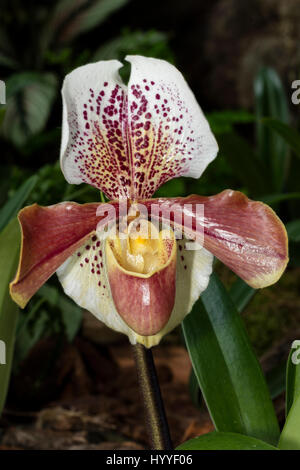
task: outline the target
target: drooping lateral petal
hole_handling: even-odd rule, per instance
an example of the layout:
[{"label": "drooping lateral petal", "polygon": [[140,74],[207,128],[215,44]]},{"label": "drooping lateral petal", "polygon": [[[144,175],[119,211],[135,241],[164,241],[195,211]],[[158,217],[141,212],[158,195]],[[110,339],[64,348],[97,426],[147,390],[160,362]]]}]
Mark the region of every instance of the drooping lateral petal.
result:
[{"label": "drooping lateral petal", "polygon": [[[207,286],[212,269],[213,256],[205,249],[183,252],[184,240],[178,241],[176,268],[176,294],[174,307],[168,322],[160,332],[151,336],[142,336],[138,334],[128,326],[118,313],[115,307],[112,296],[108,277],[105,244],[105,239],[97,233],[97,239],[86,240],[84,244],[78,249],[80,256],[75,253],[57,270],[57,274],[66,294],[72,298],[77,304],[88,310],[109,327],[128,336],[132,344],[140,343],[149,348],[159,343],[162,337],[178,325],[191,310],[194,303],[198,298],[200,294]],[[86,245],[91,246],[87,251]]]},{"label": "drooping lateral petal", "polygon": [[128,120],[132,159],[132,180],[134,185],[132,199],[151,197],[156,190],[165,182],[175,177],[184,176],[199,178],[207,166],[217,155],[218,145],[202,112],[193,94],[182,75],[174,66],[163,60],[156,59],[139,56],[127,56],[126,60],[131,63],[131,73],[128,85]]},{"label": "drooping lateral petal", "polygon": [[22,240],[19,264],[15,279],[10,284],[11,295],[15,302],[23,308],[34,294],[69,256],[95,231],[99,222],[108,218],[104,213],[100,217],[95,214],[101,204],[95,203],[81,205],[70,201],[47,207],[42,207],[36,204],[24,208],[18,215],[22,233]]},{"label": "drooping lateral petal", "polygon": [[62,90],[63,102],[63,116],[61,158],[62,170],[68,182],[76,184],[84,182],[100,188],[111,200],[121,197],[133,199],[150,197],[160,185],[172,178],[184,175],[198,178],[217,153],[217,144],[206,120],[194,96],[179,71],[166,61],[138,56],[128,56],[128,60],[132,65],[132,71],[128,87],[123,84],[117,72],[122,65],[119,61],[102,61],[77,68],[66,76]]},{"label": "drooping lateral petal", "polygon": [[[226,190],[214,196],[208,197],[193,195],[184,198],[154,199],[140,202],[145,204],[150,214],[151,204],[158,205],[162,220],[167,221],[170,214],[174,226],[174,218],[177,226],[183,223],[184,216],[190,216],[192,225],[184,228],[185,235],[190,236],[203,231],[204,237],[204,247],[212,253],[253,288],[262,288],[275,283],[280,277],[288,264],[288,241],[285,227],[272,209],[261,202],[252,201],[239,191]],[[197,204],[204,204],[204,216],[197,214]],[[174,211],[170,210],[173,205]]]},{"label": "drooping lateral petal", "polygon": [[68,182],[74,184],[85,182],[100,189],[111,199],[116,199],[120,197],[129,197],[129,172],[127,128],[127,88],[122,82],[118,72],[122,64],[114,59],[86,65],[76,69],[66,76],[62,89],[63,107],[62,139],[61,150],[61,164],[62,170]]}]

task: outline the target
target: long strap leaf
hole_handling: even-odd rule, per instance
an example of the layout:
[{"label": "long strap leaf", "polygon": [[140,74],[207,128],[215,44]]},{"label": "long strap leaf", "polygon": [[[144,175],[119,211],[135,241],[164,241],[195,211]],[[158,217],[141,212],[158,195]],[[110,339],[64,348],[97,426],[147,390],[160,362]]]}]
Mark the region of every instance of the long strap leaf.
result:
[{"label": "long strap leaf", "polygon": [[195,373],[215,427],[219,431],[240,433],[255,437],[274,445],[278,442],[279,428],[268,389],[259,364],[253,352],[246,332],[238,312],[225,288],[216,275],[212,274],[208,287],[194,307],[192,313],[187,316],[183,323],[183,330],[185,339]]},{"label": "long strap leaf", "polygon": [[18,314],[18,307],[12,300],[9,294],[8,285],[14,274],[16,269],[18,258],[20,238],[20,232],[17,220],[13,219],[3,231],[0,235],[0,287],[0,339],[4,348],[5,357],[4,364],[0,364],[0,414],[1,414],[5,401],[9,382],[13,355],[16,325]]}]

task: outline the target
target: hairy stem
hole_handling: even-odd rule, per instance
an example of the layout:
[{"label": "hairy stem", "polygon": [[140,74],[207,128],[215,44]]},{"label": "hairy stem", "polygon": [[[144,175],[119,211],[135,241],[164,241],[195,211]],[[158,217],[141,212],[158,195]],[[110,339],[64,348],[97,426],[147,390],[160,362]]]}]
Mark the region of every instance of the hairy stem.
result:
[{"label": "hairy stem", "polygon": [[140,388],[144,405],[147,425],[149,435],[152,449],[161,450],[171,450],[173,449],[161,394],[153,358],[151,349],[146,349],[142,344],[138,344],[133,347],[134,355],[137,371]]}]

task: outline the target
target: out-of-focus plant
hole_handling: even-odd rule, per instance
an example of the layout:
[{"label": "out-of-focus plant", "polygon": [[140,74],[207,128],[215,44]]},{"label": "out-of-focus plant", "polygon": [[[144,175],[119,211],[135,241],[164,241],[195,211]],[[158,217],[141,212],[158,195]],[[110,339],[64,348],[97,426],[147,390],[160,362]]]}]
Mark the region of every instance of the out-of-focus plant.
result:
[{"label": "out-of-focus plant", "polygon": [[95,51],[91,57],[92,61],[115,59],[122,60],[127,55],[134,54],[138,50],[140,55],[155,57],[173,62],[173,55],[168,45],[168,37],[166,33],[160,32],[155,30],[143,31],[132,31],[126,27],[121,33],[121,35],[105,43]]},{"label": "out-of-focus plant", "polygon": [[[6,80],[7,96],[7,111],[3,123],[2,132],[5,138],[13,142],[16,146],[21,147],[33,136],[43,130],[48,119],[55,99],[58,92],[58,80],[57,73],[60,69],[52,70],[55,63],[63,68],[72,61],[72,42],[79,36],[102,24],[109,16],[126,4],[129,0],[59,0],[55,2],[29,2],[25,5],[20,2],[9,2],[4,0],[1,6],[2,12],[2,18],[0,30],[0,64],[9,75]],[[15,39],[19,41],[22,37],[22,47],[15,43]]]},{"label": "out-of-focus plant", "polygon": [[[299,432],[300,426],[300,353],[298,340],[293,345],[285,368],[286,374],[286,420],[280,436],[278,426],[273,419],[271,404],[265,397],[270,396],[258,364],[253,354],[237,309],[232,300],[233,297],[240,308],[248,297],[234,294],[239,291],[234,287],[230,296],[214,273],[207,289],[195,305],[192,312],[183,322],[184,335],[197,379],[215,427],[216,431],[185,442],[179,446],[177,450],[274,450],[279,449],[300,450]],[[264,404],[264,411],[257,414],[258,410],[256,403],[262,400]],[[248,387],[248,380],[252,382]]]},{"label": "out-of-focus plant", "polygon": [[20,236],[19,225],[15,216],[26,200],[37,181],[36,176],[32,176],[29,180],[25,181],[14,195],[0,210],[0,258],[1,262],[0,269],[0,323],[1,341],[5,343],[6,351],[5,363],[0,369],[0,415],[4,404],[8,387],[13,357],[15,338],[15,334],[19,310],[11,300],[9,295],[8,286],[13,273],[16,269],[20,243]]},{"label": "out-of-focus plant", "polygon": [[[288,124],[289,120],[288,106],[285,92],[279,76],[273,69],[262,68],[255,79],[254,92],[257,111],[255,115],[242,110],[213,112],[208,115],[208,119],[215,134],[220,147],[220,153],[225,159],[216,159],[208,169],[202,180],[207,179],[204,190],[211,191],[211,182],[214,176],[215,185],[222,184],[222,179],[230,180],[250,196],[255,197],[270,205],[283,215],[289,237],[290,265],[295,266],[300,266],[300,214],[298,202],[300,198],[299,185],[300,163],[300,134],[295,128]],[[238,311],[242,312],[257,291],[245,284],[241,279],[237,279],[229,293]],[[285,388],[285,368],[279,365],[267,377],[270,393],[273,398],[283,392]],[[257,141],[257,146],[252,146],[246,136],[245,127],[255,126]],[[190,382],[192,386],[191,391],[193,400],[200,405],[192,370]],[[190,182],[194,191],[200,191],[194,182]]]},{"label": "out-of-focus plant", "polygon": [[[273,69],[262,68],[255,79],[254,92],[257,113],[253,115],[244,111],[230,111],[210,113],[208,119],[220,145],[220,155],[224,156],[224,160],[227,164],[227,169],[220,166],[219,162],[214,162],[208,170],[206,177],[211,180],[211,174],[216,174],[218,179],[226,177],[238,186],[251,197],[255,197],[272,206],[280,213],[284,211],[284,215],[288,230],[291,235],[291,242],[296,242],[299,237],[298,232],[300,211],[298,201],[300,197],[299,186],[300,160],[300,133],[289,124],[289,117],[287,99],[282,83],[278,75]],[[250,136],[254,135],[251,124],[255,124],[256,146],[251,145],[245,136],[251,130]],[[192,188],[196,190],[194,183]]]},{"label": "out-of-focus plant", "polygon": [[[75,45],[82,34],[87,34],[104,23],[108,17],[126,5],[131,0],[60,0],[43,4],[33,1],[26,5],[19,2],[10,2],[3,0],[2,7],[3,14],[0,29],[0,67],[4,68],[0,78],[5,79],[7,91],[7,109],[2,128],[2,136],[14,144],[23,153],[28,154],[33,150],[57,139],[58,134],[55,130],[42,134],[58,95],[58,81],[71,69],[84,63],[102,60],[108,57],[123,58],[125,54],[136,53],[172,60],[172,55],[167,43],[167,35],[154,30],[146,31],[132,31],[124,29],[121,35],[101,45],[96,43],[93,50],[86,49],[78,54]],[[22,48],[14,41],[22,39]]]},{"label": "out-of-focus plant", "polygon": [[[37,299],[33,300],[21,313],[9,296],[8,285],[16,269],[19,251],[20,237],[19,223],[16,218],[18,212],[25,202],[30,202],[34,196],[45,197],[49,188],[55,192],[59,186],[59,182],[54,178],[56,165],[42,169],[38,175],[34,175],[27,179],[19,188],[15,190],[6,203],[0,210],[0,257],[1,261],[0,272],[0,339],[6,344],[6,363],[0,367],[0,415],[4,404],[7,392],[11,370],[16,372],[20,364],[37,341],[43,337],[52,335],[59,339],[65,339],[71,343],[81,325],[82,311],[73,301],[65,296],[55,285],[53,280],[41,288],[37,295]],[[54,188],[49,185],[49,180],[57,182]]]}]

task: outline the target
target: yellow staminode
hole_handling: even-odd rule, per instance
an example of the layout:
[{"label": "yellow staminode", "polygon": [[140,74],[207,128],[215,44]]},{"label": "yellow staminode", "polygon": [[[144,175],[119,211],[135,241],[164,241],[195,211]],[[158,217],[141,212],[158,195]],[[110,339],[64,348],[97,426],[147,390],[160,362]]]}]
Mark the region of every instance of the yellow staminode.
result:
[{"label": "yellow staminode", "polygon": [[162,268],[168,260],[169,256],[165,239],[173,240],[174,247],[176,255],[176,245],[173,232],[169,230],[163,230],[159,232],[154,225],[147,221],[141,236],[136,230],[136,226],[131,222],[128,227],[126,239],[122,239],[117,235],[116,239],[106,241],[109,243],[114,256],[121,268],[128,272],[139,274],[143,276],[148,276],[153,274]]}]

